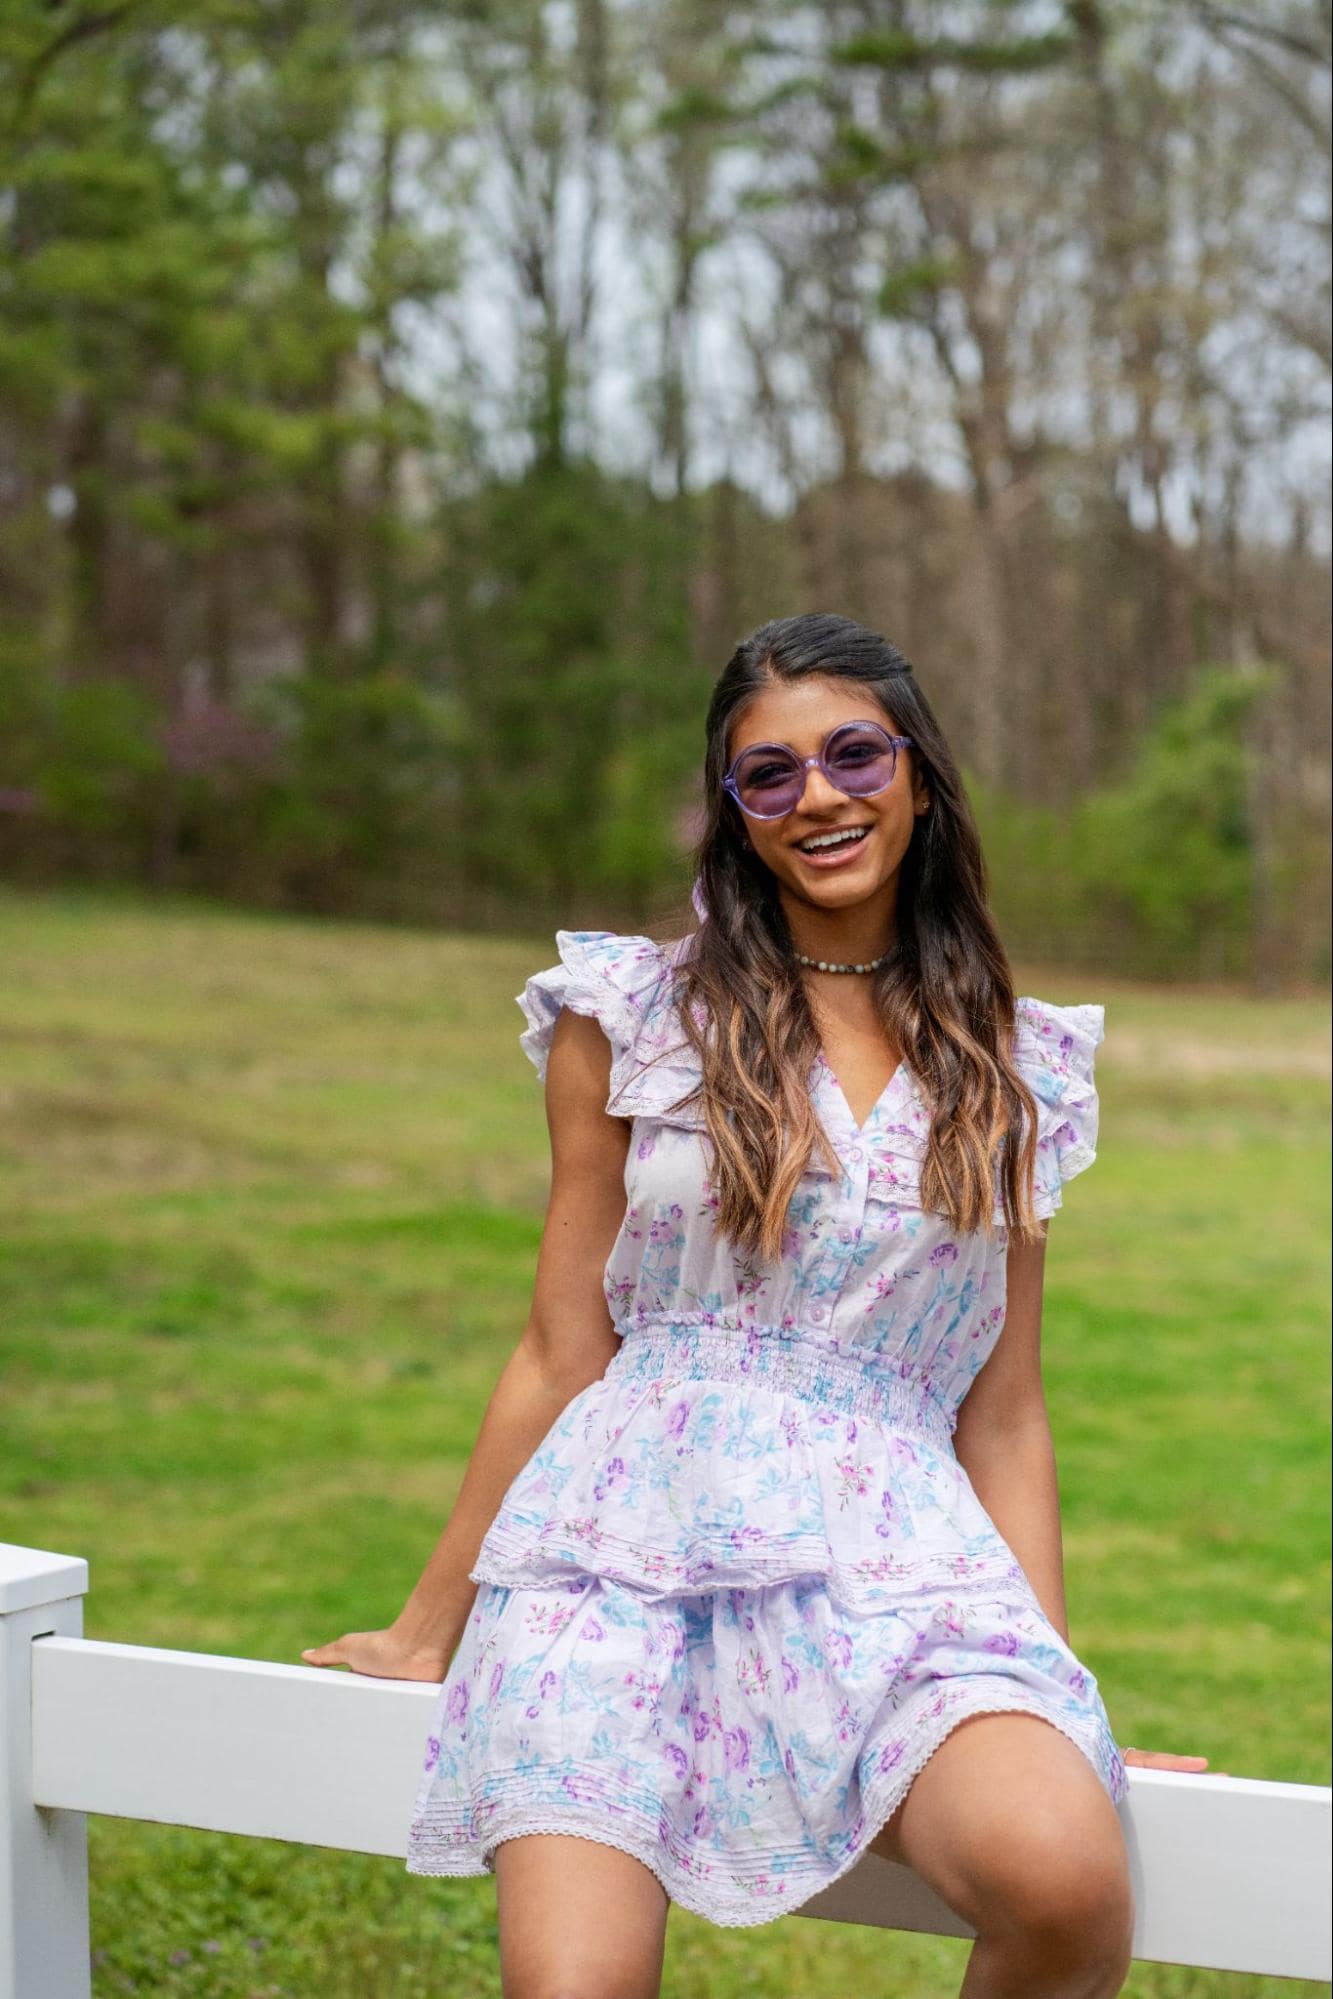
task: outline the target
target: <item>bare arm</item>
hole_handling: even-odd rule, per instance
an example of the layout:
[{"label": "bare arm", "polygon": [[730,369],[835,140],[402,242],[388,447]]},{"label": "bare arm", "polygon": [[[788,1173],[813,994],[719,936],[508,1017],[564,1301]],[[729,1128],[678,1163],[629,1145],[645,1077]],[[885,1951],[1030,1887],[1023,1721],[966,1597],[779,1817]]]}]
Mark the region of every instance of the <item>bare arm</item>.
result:
[{"label": "bare arm", "polygon": [[1041,1375],[1040,1338],[1046,1243],[1044,1227],[1040,1241],[1030,1244],[1012,1243],[1008,1251],[1006,1317],[999,1341],[961,1404],[954,1439],[956,1453],[987,1513],[1021,1565],[1047,1618],[1068,1643],[1057,1469]]},{"label": "bare arm", "polygon": [[601,1375],[619,1343],[601,1285],[604,1267],[625,1212],[624,1172],[630,1125],[605,1111],[612,1050],[598,1022],[565,1008],[555,1024],[546,1073],[546,1110],[552,1157],[551,1184],[528,1319],[488,1403],[454,1507],[424,1570],[387,1633],[359,1633],[302,1654],[309,1664],[351,1664],[354,1670],[394,1677],[442,1678],[470,1612],[478,1588],[467,1575],[510,1484],[573,1397]]},{"label": "bare arm", "polygon": [[[954,1441],[956,1453],[985,1508],[1018,1560],[1052,1626],[1069,1643],[1063,1576],[1063,1556],[1056,1463],[1041,1379],[1039,1350],[1046,1239],[1044,1227],[1040,1243],[1012,1245],[1008,1251],[1006,1320],[998,1343],[960,1406]],[[1198,1773],[1208,1769],[1207,1757],[1124,1748],[1125,1764]]]}]

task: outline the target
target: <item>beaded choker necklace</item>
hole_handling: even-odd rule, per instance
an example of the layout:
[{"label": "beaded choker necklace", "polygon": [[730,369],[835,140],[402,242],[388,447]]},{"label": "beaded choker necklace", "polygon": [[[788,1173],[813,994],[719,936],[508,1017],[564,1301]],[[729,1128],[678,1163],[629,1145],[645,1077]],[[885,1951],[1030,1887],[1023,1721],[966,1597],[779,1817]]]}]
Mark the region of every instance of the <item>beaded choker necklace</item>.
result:
[{"label": "beaded choker necklace", "polygon": [[839,963],[817,960],[800,952],[794,952],[798,962],[812,968],[830,972],[853,973],[871,972],[886,962],[891,954],[887,952],[867,963]]}]

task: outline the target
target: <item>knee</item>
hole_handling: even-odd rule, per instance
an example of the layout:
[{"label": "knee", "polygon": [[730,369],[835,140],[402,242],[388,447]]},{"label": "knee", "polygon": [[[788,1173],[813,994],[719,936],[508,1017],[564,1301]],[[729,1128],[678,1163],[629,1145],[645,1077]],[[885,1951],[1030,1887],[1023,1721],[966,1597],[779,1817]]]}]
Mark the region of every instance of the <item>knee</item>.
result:
[{"label": "knee", "polygon": [[1080,1833],[1065,1823],[1033,1824],[1011,1842],[980,1904],[977,1930],[1019,1941],[1047,1966],[1085,1974],[1088,1994],[1118,1991],[1130,1968],[1135,1914],[1124,1841],[1119,1833]]},{"label": "knee", "polygon": [[530,1975],[502,1977],[503,1999],[648,1999],[649,1994],[656,1995],[661,1987],[659,1979],[625,1968],[611,1969],[601,1965],[580,1965],[573,1968],[567,1964],[533,1971]]},{"label": "knee", "polygon": [[540,1975],[532,1981],[523,1981],[504,1985],[504,1999],[619,1999],[625,1987],[603,1982],[595,1977],[590,1981],[579,1976],[570,1977],[558,1974]]}]

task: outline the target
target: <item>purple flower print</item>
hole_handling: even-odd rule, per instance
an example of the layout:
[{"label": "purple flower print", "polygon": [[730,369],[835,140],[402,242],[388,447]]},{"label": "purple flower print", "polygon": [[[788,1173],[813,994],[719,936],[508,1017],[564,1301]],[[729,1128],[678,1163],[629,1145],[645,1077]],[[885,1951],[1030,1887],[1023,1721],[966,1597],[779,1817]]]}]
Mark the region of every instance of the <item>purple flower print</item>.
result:
[{"label": "purple flower print", "polygon": [[684,1632],[677,1624],[672,1624],[664,1635],[668,1659],[674,1661],[683,1657],[686,1649],[686,1641]]},{"label": "purple flower print", "polygon": [[696,1810],[692,1826],[693,1837],[700,1839],[707,1837],[715,1831],[715,1821],[707,1805],[702,1803]]},{"label": "purple flower print", "polygon": [[[572,1603],[564,1606],[554,1605],[548,1607],[534,1603],[528,1605],[525,1615],[525,1626],[530,1633],[551,1636],[558,1634],[575,1614],[575,1607]],[[582,1595],[584,1586],[581,1582],[576,1587],[578,1594]]]},{"label": "purple flower print", "polygon": [[842,1477],[841,1497],[839,1502],[840,1510],[846,1507],[852,1494],[862,1497],[869,1491],[871,1468],[869,1464],[859,1465],[849,1459],[836,1459],[835,1464]]},{"label": "purple flower print", "polygon": [[835,1628],[826,1634],[824,1645],[825,1654],[830,1663],[844,1669],[850,1666],[853,1654],[852,1644],[848,1633],[840,1628]]},{"label": "purple flower print", "polygon": [[772,1678],[772,1670],[760,1649],[756,1648],[737,1664],[736,1675],[738,1688],[744,1693],[766,1694]]},{"label": "purple flower print", "polygon": [[797,1784],[797,1773],[794,1755],[792,1750],[789,1746],[785,1751],[783,1760],[786,1773],[793,1784]]},{"label": "purple flower print", "polygon": [[1021,1650],[1021,1643],[1016,1633],[1008,1631],[994,1633],[986,1639],[983,1649],[991,1653],[1012,1657],[1018,1656]]},{"label": "purple flower print", "polygon": [[711,1707],[707,1712],[701,1705],[695,1717],[694,1726],[694,1739],[701,1742],[711,1736],[721,1736],[723,1729],[720,1702],[715,1695]]},{"label": "purple flower print", "polygon": [[683,1433],[690,1409],[689,1400],[682,1400],[673,1406],[666,1423],[666,1434],[674,1439],[678,1439]]},{"label": "purple flower print", "polygon": [[425,1763],[423,1767],[427,1771],[432,1770],[438,1762],[441,1746],[439,1738],[432,1735],[427,1738]]},{"label": "purple flower print", "polygon": [[725,1767],[729,1769],[743,1769],[748,1766],[750,1759],[750,1738],[747,1730],[741,1726],[724,1731],[723,1740]]},{"label": "purple flower print", "polygon": [[[729,1530],[726,1538],[728,1546],[735,1549],[761,1542],[766,1538],[766,1530],[752,1525]],[[746,1619],[747,1627],[752,1628],[752,1620]]]},{"label": "purple flower print", "polygon": [[595,1617],[589,1616],[580,1628],[579,1636],[596,1642],[604,1640],[606,1634],[602,1625]]},{"label": "purple flower print", "polygon": [[937,1266],[946,1263],[953,1263],[957,1261],[959,1253],[956,1243],[949,1241],[945,1241],[936,1246],[931,1252],[928,1261],[930,1265]]},{"label": "purple flower print", "polygon": [[561,1789],[572,1801],[596,1804],[603,1802],[599,1786],[575,1773],[569,1773],[562,1780]]},{"label": "purple flower print", "polygon": [[539,1700],[525,1708],[525,1718],[535,1719],[539,1712],[540,1703],[546,1700],[558,1684],[558,1676],[553,1670],[549,1670],[542,1675],[538,1688]]},{"label": "purple flower print", "polygon": [[675,1778],[682,1783],[687,1776],[689,1769],[689,1759],[677,1744],[667,1742],[663,1747],[664,1760],[668,1763]]},{"label": "purple flower print", "polygon": [[623,1458],[616,1457],[608,1461],[604,1474],[594,1485],[594,1497],[601,1502],[611,1489],[618,1485],[626,1483],[627,1475]]},{"label": "purple flower print", "polygon": [[897,1767],[902,1760],[905,1753],[905,1746],[900,1740],[889,1744],[882,1750],[877,1763],[877,1770],[881,1773],[887,1772]]},{"label": "purple flower print", "polygon": [[793,1692],[799,1684],[800,1676],[799,1670],[785,1653],[781,1656],[781,1662],[784,1692]]},{"label": "purple flower print", "polygon": [[661,1691],[661,1683],[634,1670],[630,1670],[625,1676],[624,1684],[634,1690],[630,1703],[633,1708],[640,1711],[656,1704]]},{"label": "purple flower print", "polygon": [[446,1702],[445,1714],[448,1720],[461,1729],[465,1723],[469,1699],[469,1690],[466,1681],[460,1679],[453,1686]]},{"label": "purple flower print", "polygon": [[489,1688],[489,1696],[492,1700],[498,1695],[503,1681],[505,1669],[504,1661],[497,1661],[492,1672]]}]

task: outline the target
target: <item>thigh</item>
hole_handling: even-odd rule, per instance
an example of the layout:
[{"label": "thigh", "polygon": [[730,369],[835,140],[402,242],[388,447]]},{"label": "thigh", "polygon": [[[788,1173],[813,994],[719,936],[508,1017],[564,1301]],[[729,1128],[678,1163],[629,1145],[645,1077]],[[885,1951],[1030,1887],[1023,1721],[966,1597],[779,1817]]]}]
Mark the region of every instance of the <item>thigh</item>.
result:
[{"label": "thigh", "polygon": [[872,1849],[914,1870],[953,1909],[980,1931],[1007,1922],[1043,1921],[1076,1913],[1126,1920],[1130,1911],[1128,1857],[1118,1812],[1088,1758],[1052,1723],[1024,1713],[976,1714],[959,1723],[931,1755],[890,1820],[871,1843]]},{"label": "thigh", "polygon": [[503,1999],[622,1999],[657,1999],[662,1973],[669,1897],[653,1872],[629,1853],[575,1834],[526,1834],[502,1841],[494,1850]]}]

